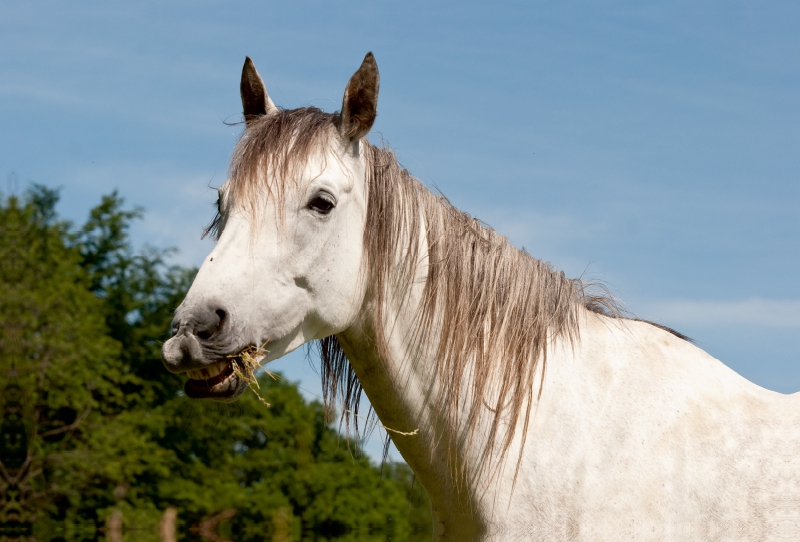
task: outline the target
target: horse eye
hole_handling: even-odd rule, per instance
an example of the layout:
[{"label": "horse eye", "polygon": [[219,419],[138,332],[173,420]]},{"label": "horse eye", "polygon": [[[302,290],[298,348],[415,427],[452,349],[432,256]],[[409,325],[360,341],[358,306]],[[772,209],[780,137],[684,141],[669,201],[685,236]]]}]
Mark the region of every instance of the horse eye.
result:
[{"label": "horse eye", "polygon": [[321,214],[328,214],[335,206],[334,202],[322,196],[317,196],[308,203],[308,208],[312,210]]}]

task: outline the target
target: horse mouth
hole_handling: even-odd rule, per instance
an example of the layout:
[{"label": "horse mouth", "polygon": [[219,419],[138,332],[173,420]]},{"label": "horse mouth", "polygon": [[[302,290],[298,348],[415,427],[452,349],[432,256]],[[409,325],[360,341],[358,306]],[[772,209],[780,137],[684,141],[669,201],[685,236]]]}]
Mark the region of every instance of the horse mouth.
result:
[{"label": "horse mouth", "polygon": [[247,388],[247,384],[234,369],[235,360],[231,359],[226,359],[200,369],[186,372],[189,379],[184,386],[184,392],[191,399],[209,399],[224,402],[234,401]]}]

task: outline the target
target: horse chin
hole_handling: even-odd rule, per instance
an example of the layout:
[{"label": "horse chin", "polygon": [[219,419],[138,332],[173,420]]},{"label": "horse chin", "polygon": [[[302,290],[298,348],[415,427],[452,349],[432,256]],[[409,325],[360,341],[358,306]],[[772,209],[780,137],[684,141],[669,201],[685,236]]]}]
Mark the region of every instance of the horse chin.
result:
[{"label": "horse chin", "polygon": [[219,402],[234,402],[245,391],[248,385],[234,370],[232,361],[225,360],[211,366],[208,370],[190,372],[189,378],[184,385],[184,392],[187,397],[194,399],[208,399]]}]

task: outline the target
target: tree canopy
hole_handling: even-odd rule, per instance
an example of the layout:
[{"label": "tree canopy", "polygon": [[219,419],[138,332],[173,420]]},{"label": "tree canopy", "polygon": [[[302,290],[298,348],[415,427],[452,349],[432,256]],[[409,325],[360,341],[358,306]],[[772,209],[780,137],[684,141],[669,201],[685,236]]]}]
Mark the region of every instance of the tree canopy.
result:
[{"label": "tree canopy", "polygon": [[168,251],[151,248],[134,251],[129,236],[130,225],[143,211],[126,208],[117,193],[104,196],[81,228],[59,218],[56,209],[58,192],[36,185],[23,196],[0,196],[0,479],[0,538],[96,537],[116,514],[127,534],[137,533],[157,541],[156,527],[167,509],[177,510],[180,537],[287,540],[340,538],[352,540],[422,540],[429,536],[430,512],[427,497],[404,464],[372,465],[355,442],[349,444],[331,426],[321,403],[305,401],[294,384],[260,375],[261,394],[270,407],[249,393],[233,404],[195,402],[183,396],[181,379],[162,368],[159,345],[168,337],[172,313],[189,286],[196,270],[166,264]]}]

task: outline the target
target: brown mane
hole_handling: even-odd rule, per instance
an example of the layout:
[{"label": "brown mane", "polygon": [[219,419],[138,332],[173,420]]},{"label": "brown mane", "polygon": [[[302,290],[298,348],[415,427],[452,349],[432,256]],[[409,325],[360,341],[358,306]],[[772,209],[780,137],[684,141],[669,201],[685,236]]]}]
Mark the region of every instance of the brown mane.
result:
[{"label": "brown mane", "polygon": [[[452,206],[444,197],[435,195],[400,166],[393,152],[362,140],[361,148],[367,163],[368,200],[364,267],[370,299],[374,300],[373,315],[378,351],[385,360],[389,355],[383,323],[387,298],[402,299],[408,291],[421,254],[428,252],[428,269],[422,300],[416,315],[415,344],[419,351],[432,347],[441,384],[436,404],[450,424],[467,427],[467,441],[461,444],[469,447],[480,419],[489,411],[493,419],[483,457],[499,443],[502,456],[508,450],[521,417],[523,424],[523,444],[530,416],[529,406],[543,387],[535,383],[535,374],[546,369],[548,345],[558,338],[574,343],[579,337],[579,315],[584,309],[618,319],[623,316],[615,301],[602,290],[597,296],[589,293],[591,284],[568,278],[545,263],[512,246],[504,236]],[[335,134],[339,116],[312,107],[274,113],[250,122],[234,152],[230,171],[231,189],[237,201],[256,203],[255,195],[266,188],[271,197],[282,199],[294,167],[302,165],[327,137]],[[358,434],[358,422],[350,413],[357,412],[362,388],[335,335],[319,341],[323,390],[327,407],[338,403],[346,428],[352,421]],[[398,262],[397,249],[403,243],[406,257]],[[471,401],[460,395],[467,388]],[[678,332],[658,326],[683,338]],[[465,413],[458,409],[466,403]]]}]

